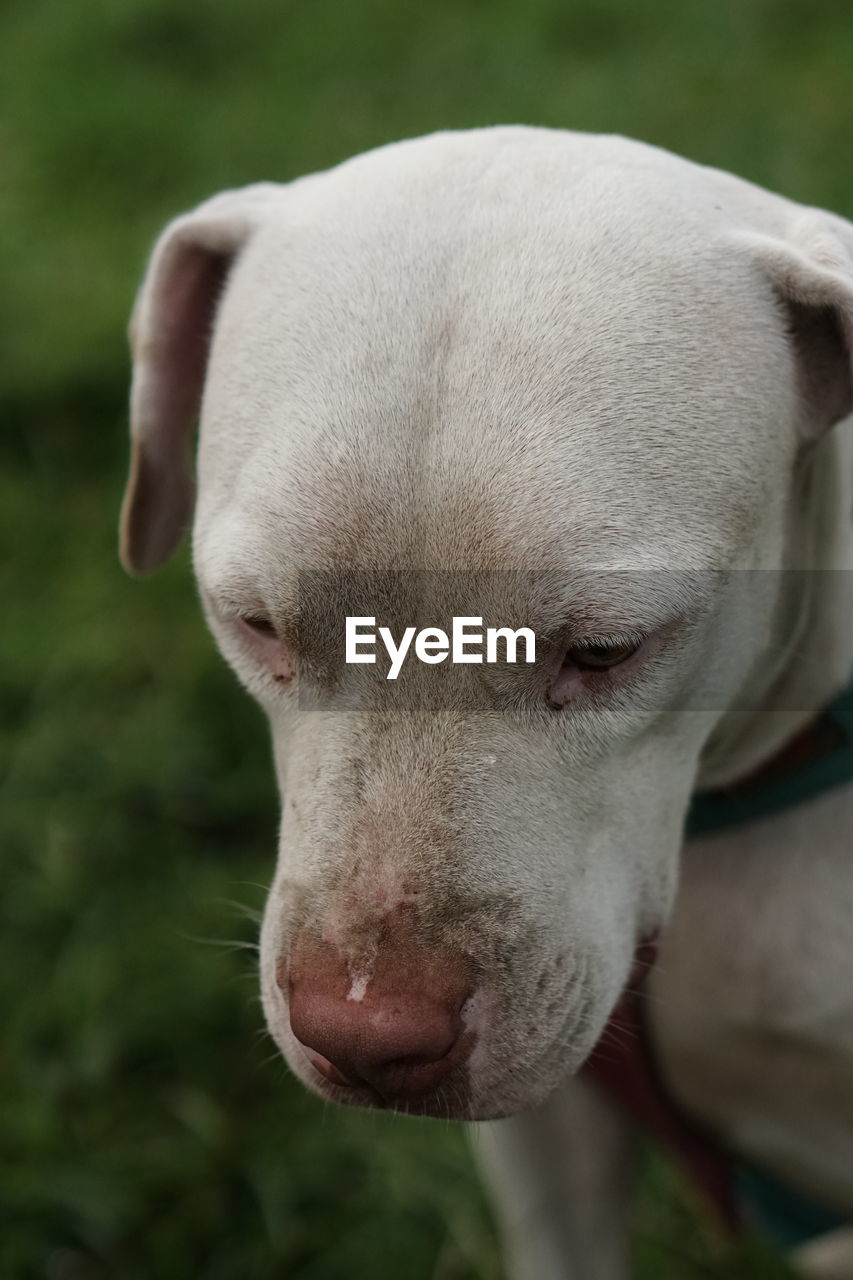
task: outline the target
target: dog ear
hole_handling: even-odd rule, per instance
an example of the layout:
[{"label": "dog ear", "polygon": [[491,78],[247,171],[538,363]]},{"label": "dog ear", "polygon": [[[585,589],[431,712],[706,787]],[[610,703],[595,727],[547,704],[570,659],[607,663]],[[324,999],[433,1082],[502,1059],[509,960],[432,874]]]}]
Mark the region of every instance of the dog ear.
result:
[{"label": "dog ear", "polygon": [[814,438],[853,411],[853,225],[820,210],[803,210],[791,225],[785,239],[750,233],[743,237],[760,262],[788,315],[788,329],[795,350],[803,409],[803,430],[807,438]]},{"label": "dog ear", "polygon": [[197,423],[216,309],[233,261],[283,190],[274,184],[259,184],[220,194],[167,225],[155,245],[133,309],[130,328],[133,368],[131,399],[131,465],[120,518],[120,554],[123,565],[130,573],[146,573],[162,565],[174,551],[191,520],[194,497],[192,434]]}]

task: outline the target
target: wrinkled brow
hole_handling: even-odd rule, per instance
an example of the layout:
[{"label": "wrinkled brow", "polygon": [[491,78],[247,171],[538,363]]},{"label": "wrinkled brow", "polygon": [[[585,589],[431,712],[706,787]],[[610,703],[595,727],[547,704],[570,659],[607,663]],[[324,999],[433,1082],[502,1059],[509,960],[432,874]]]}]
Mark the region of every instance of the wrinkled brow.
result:
[{"label": "wrinkled brow", "polygon": [[422,570],[381,573],[317,570],[282,576],[272,587],[263,583],[246,569],[217,576],[217,581],[202,584],[202,589],[225,613],[264,612],[270,616],[284,639],[301,648],[311,634],[314,643],[343,632],[346,616],[375,616],[378,624],[394,627],[444,625],[454,616],[481,616],[485,626],[529,626],[541,637],[632,631],[650,632],[679,616],[702,613],[713,606],[724,576],[716,571],[649,568],[575,571],[570,574],[546,570],[463,572]]},{"label": "wrinkled brow", "polygon": [[650,568],[635,570],[600,570],[576,574],[530,599],[529,623],[542,638],[551,637],[597,635],[627,631],[648,634],[681,617],[698,616],[712,608],[722,586],[723,574],[712,570],[681,570]]}]

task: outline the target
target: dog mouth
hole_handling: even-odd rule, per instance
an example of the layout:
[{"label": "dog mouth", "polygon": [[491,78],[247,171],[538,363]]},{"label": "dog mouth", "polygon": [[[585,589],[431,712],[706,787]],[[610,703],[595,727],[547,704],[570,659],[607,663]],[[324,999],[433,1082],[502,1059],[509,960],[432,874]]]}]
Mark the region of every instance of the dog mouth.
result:
[{"label": "dog mouth", "polygon": [[[597,1003],[589,990],[581,1001],[569,1000],[564,1019],[544,1037],[544,1028],[535,1016],[523,1018],[522,1038],[515,1055],[506,1043],[509,1025],[501,1014],[496,994],[480,987],[463,1006],[462,1033],[442,1052],[400,1052],[398,1056],[378,1055],[368,1033],[354,1037],[346,1053],[336,1041],[332,1058],[321,1043],[312,1045],[299,1038],[300,1020],[291,1021],[289,1008],[276,1036],[294,1073],[304,1085],[325,1101],[362,1109],[391,1111],[412,1116],[466,1122],[498,1119],[538,1105],[569,1076],[582,1069],[605,1041],[626,994],[637,990],[654,965],[657,951],[657,933],[648,935],[638,944],[627,980],[609,1011],[595,1008]],[[602,1030],[588,1042],[591,1025],[600,1021]],[[498,1043],[507,1047],[497,1053]]]},{"label": "dog mouth", "polygon": [[513,1052],[497,1053],[495,1041],[503,1041],[502,1035],[486,1035],[481,1043],[475,1035],[463,1036],[450,1052],[434,1062],[401,1061],[397,1064],[384,1064],[378,1073],[348,1065],[346,1070],[316,1050],[302,1044],[290,1033],[286,1057],[294,1073],[310,1090],[325,1101],[355,1108],[388,1111],[411,1116],[463,1122],[498,1120],[539,1105],[570,1074],[579,1069],[590,1050],[582,1050],[570,1027],[586,1024],[587,1010],[570,1012],[558,1034],[533,1053],[530,1043],[519,1045],[517,1065],[512,1065]]}]

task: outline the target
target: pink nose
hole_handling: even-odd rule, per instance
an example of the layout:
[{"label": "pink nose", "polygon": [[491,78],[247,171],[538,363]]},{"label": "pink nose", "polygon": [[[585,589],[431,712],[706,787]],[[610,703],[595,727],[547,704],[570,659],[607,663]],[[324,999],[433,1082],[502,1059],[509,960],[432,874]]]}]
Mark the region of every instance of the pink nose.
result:
[{"label": "pink nose", "polygon": [[288,997],[291,1029],[319,1073],[337,1085],[370,1091],[377,1103],[406,1103],[433,1090],[453,1071],[465,1065],[475,1037],[464,1028],[463,1007],[471,991],[470,973],[463,957],[433,952],[418,944],[402,921],[384,933],[374,960],[362,978],[352,972],[336,948],[313,934],[300,933],[293,942],[289,963],[279,967],[279,985]]}]

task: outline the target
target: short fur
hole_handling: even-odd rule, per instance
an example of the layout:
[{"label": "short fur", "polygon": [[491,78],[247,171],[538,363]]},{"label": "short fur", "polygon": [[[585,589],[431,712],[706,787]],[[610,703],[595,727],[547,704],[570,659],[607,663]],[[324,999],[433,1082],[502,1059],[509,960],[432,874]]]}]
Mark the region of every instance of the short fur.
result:
[{"label": "short fur", "polygon": [[[203,389],[193,556],[205,611],[223,654],[269,715],[283,806],[279,860],[261,935],[262,988],[268,1026],[297,1075],[320,1094],[335,1096],[295,1043],[275,969],[298,928],[322,932],[366,983],[385,914],[405,903],[427,942],[464,952],[479,976],[468,1018],[478,1037],[465,1090],[441,1099],[442,1114],[491,1120],[473,1138],[501,1212],[514,1277],[614,1280],[627,1274],[620,1208],[620,1123],[574,1074],[594,1045],[626,981],[637,940],[666,925],[648,1008],[672,1092],[726,1141],[800,1187],[853,1212],[853,860],[849,852],[853,789],[845,788],[745,830],[683,845],[682,825],[692,790],[738,777],[769,756],[841,688],[853,667],[853,591],[851,569],[853,225],[728,176],[621,138],[506,126],[394,144],[298,182],[224,193],[168,226],[158,243],[135,310],[134,464],[124,511],[123,559],[131,570],[151,570],[171,552],[192,512],[190,441]],[[534,675],[480,686],[437,710],[388,711],[380,687],[338,712],[311,709],[268,646],[247,637],[237,615],[270,618],[306,684],[322,685],[324,668],[300,629],[300,574],[428,570],[409,605],[437,623],[454,609],[444,571],[512,571],[512,608],[552,639]],[[645,659],[596,694],[580,692],[557,712],[546,695],[567,643],[629,625],[656,633]],[[805,1274],[853,1277],[849,1233],[800,1255]],[[329,593],[321,626],[343,630],[343,598]]]}]

